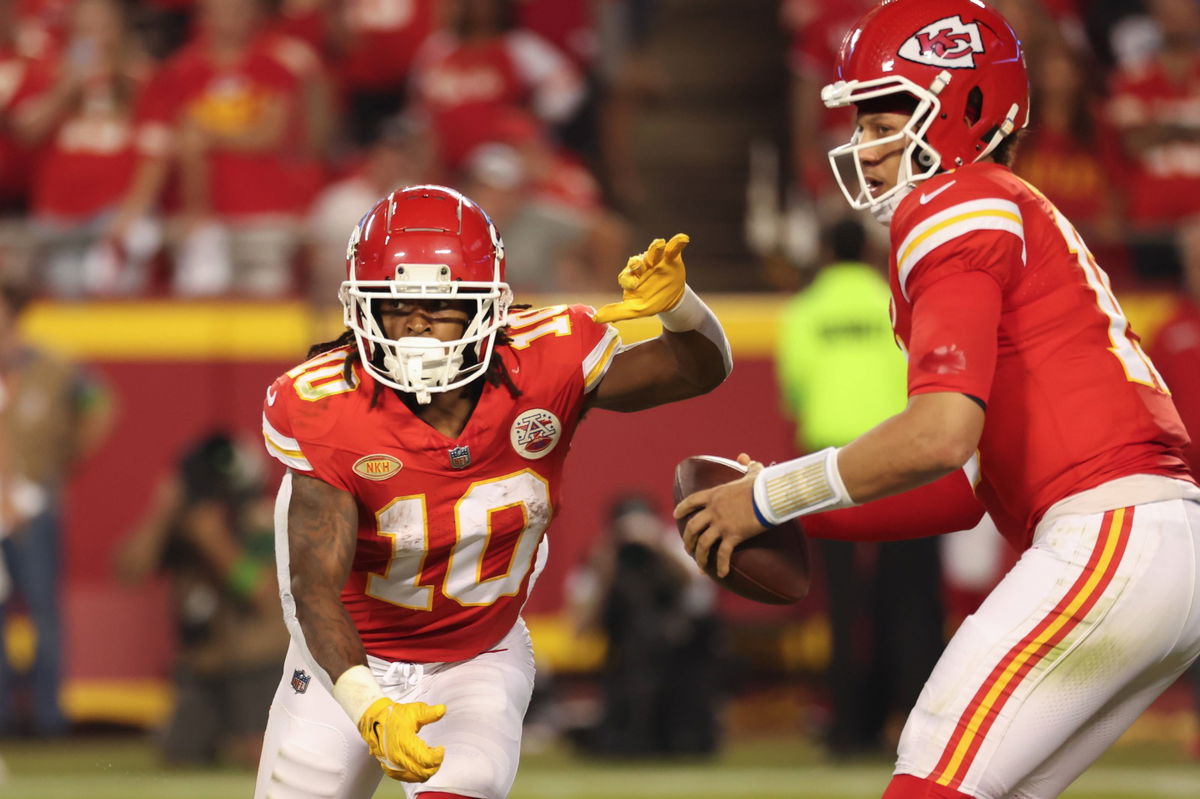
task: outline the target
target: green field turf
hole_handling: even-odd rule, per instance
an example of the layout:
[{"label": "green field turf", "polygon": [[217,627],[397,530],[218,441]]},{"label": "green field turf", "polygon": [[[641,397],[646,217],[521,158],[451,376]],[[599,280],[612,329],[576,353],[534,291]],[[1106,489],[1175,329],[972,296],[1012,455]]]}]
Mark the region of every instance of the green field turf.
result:
[{"label": "green field turf", "polygon": [[[703,762],[630,762],[582,760],[560,750],[526,754],[511,799],[839,799],[879,797],[891,771],[888,762],[872,761],[836,766],[829,764],[800,739],[769,739],[736,743],[716,760]],[[152,751],[139,738],[82,738],[50,744],[4,741],[0,745],[10,773],[0,789],[2,799],[248,799],[252,796],[253,775],[239,771],[165,771],[156,764]],[[1200,796],[1200,765],[1187,761],[1179,749],[1155,744],[1120,748],[1109,754],[1064,795],[1068,799],[1195,799]],[[404,795],[398,784],[385,782],[377,794],[381,799],[397,799]]]}]

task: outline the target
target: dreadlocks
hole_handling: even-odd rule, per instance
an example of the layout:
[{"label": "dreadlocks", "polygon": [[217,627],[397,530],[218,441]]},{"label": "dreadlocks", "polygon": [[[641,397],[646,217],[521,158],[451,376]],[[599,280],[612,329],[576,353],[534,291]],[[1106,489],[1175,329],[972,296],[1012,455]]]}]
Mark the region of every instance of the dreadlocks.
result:
[{"label": "dreadlocks", "polygon": [[[484,381],[493,386],[506,388],[512,398],[517,398],[522,395],[496,350],[511,343],[506,328],[497,332],[493,349],[493,356],[483,377]],[[319,355],[341,347],[354,345],[356,340],[352,330],[346,329],[340,336],[333,340],[312,345],[308,350],[307,359],[311,359]],[[354,378],[354,368],[361,360],[361,354],[357,347],[353,347],[346,359],[343,371],[343,377],[349,384]],[[376,382],[369,408],[374,408],[384,387],[382,383]],[[513,305],[510,310],[520,311],[529,309],[530,305]]]}]

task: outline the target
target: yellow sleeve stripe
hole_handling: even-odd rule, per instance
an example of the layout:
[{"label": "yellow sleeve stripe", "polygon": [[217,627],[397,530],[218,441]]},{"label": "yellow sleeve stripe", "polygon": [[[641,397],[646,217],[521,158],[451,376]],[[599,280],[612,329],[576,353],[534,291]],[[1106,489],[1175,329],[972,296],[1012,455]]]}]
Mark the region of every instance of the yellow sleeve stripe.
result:
[{"label": "yellow sleeve stripe", "polygon": [[313,467],[304,455],[296,439],[284,436],[271,425],[264,413],[263,418],[263,434],[268,452],[279,461],[292,468],[309,472]]},{"label": "yellow sleeve stripe", "polygon": [[916,226],[901,243],[897,250],[897,266],[900,287],[905,299],[909,299],[906,285],[908,277],[924,257],[938,247],[960,236],[979,230],[998,230],[1011,232],[1022,241],[1022,260],[1025,261],[1023,220],[1016,203],[995,198],[988,198],[959,204],[938,213]]},{"label": "yellow sleeve stripe", "polygon": [[621,342],[619,333],[614,326],[609,325],[605,334],[581,364],[584,375],[584,387],[585,393],[591,392],[607,372],[617,349]]}]

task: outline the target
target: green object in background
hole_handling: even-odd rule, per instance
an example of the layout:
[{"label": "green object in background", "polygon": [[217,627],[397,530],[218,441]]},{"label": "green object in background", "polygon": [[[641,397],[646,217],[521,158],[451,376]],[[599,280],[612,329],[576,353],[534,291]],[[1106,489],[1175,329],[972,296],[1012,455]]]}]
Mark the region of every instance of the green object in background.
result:
[{"label": "green object in background", "polygon": [[886,418],[902,411],[907,401],[906,359],[896,344],[889,321],[890,292],[886,279],[868,264],[841,261],[822,268],[808,288],[795,296],[780,313],[777,371],[785,415],[799,421],[797,446],[807,451],[844,444]]}]

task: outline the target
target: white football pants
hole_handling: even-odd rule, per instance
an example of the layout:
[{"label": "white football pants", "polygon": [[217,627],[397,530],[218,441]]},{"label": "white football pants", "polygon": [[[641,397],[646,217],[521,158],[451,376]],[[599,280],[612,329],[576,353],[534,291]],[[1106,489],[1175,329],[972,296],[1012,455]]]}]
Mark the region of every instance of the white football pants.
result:
[{"label": "white football pants", "polygon": [[[445,758],[439,771],[426,783],[403,783],[409,799],[424,791],[439,791],[486,799],[505,799],[517,773],[523,720],[532,692],[535,670],[531,643],[525,623],[521,619],[495,647],[467,661],[434,664],[390,663],[369,657],[370,667],[386,696],[398,702],[445,703],[447,710],[444,718],[421,729],[420,736],[431,746],[445,746]],[[256,783],[255,799],[370,799],[384,774],[348,715],[312,674],[299,645],[293,640],[285,660],[283,675],[271,706]]]},{"label": "white football pants", "polygon": [[913,709],[901,737],[896,773],[928,779],[979,799],[1049,799],[1057,796],[1126,730],[1150,703],[1172,683],[1200,653],[1200,503],[1176,498],[1097,514],[1062,516],[1039,525],[1033,545],[954,635]]}]

